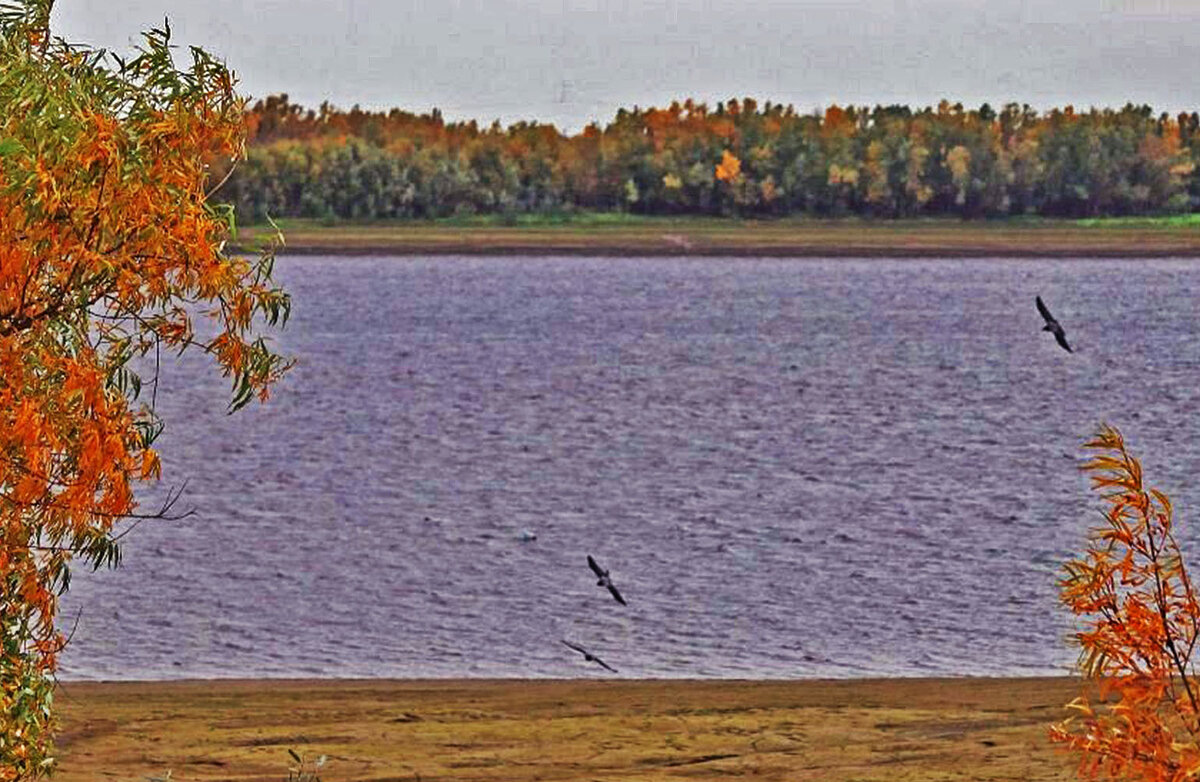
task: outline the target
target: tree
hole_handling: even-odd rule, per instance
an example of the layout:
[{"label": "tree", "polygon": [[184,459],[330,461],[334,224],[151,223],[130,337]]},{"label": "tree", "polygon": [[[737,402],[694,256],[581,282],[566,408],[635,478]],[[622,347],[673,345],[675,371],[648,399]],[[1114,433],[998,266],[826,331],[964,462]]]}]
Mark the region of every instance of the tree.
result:
[{"label": "tree", "polygon": [[1084,557],[1065,563],[1066,575],[1061,581],[1061,599],[1085,624],[1076,637],[1081,649],[1079,666],[1084,674],[1098,683],[1101,699],[1095,703],[1086,694],[1067,705],[1074,715],[1052,729],[1052,737],[1083,753],[1082,773],[1160,782],[1194,779],[1200,772],[1200,682],[1196,678],[1192,658],[1200,632],[1200,608],[1174,534],[1171,502],[1162,491],[1144,488],[1141,464],[1128,451],[1118,430],[1105,426],[1086,447],[1102,452],[1084,465],[1107,505],[1103,525],[1092,531]]},{"label": "tree", "polygon": [[[175,66],[168,26],[145,33],[143,46],[129,61],[50,36],[51,0],[0,1],[0,629],[0,780],[37,777],[52,768],[52,678],[64,641],[55,624],[58,597],[67,588],[73,560],[96,567],[116,564],[120,556],[114,524],[138,516],[132,485],[158,476],[161,467],[151,444],[163,425],[141,392],[135,359],[168,350],[201,349],[233,383],[231,411],[262,397],[289,364],[258,334],[263,326],[285,324],[290,300],[272,281],[270,251],[255,261],[224,254],[233,226],[233,213],[210,206],[209,165],[243,153],[245,115],[228,69],[195,47],[185,68]],[[196,319],[212,323],[199,338],[193,327]]]},{"label": "tree", "polygon": [[[748,99],[719,103],[714,112],[690,100],[663,108],[621,109],[607,126],[591,125],[572,137],[541,123],[520,122],[505,128],[496,122],[482,132],[474,122],[446,123],[439,113],[344,111],[325,103],[314,113],[276,95],[249,109],[250,141],[249,163],[238,167],[223,195],[257,221],[267,215],[371,218],[435,217],[462,212],[511,214],[630,209],[643,214],[841,215],[860,214],[878,217],[956,215],[969,219],[1019,214],[1072,216],[1176,212],[1195,208],[1200,190],[1200,136],[1190,115],[1154,117],[1149,106],[1089,110],[1081,115],[1069,107],[1042,115],[1026,105],[1008,104],[998,113],[986,104],[975,111],[947,101],[917,111],[906,106],[839,107],[800,116],[792,108]],[[725,153],[740,161],[736,174],[725,164]]]}]

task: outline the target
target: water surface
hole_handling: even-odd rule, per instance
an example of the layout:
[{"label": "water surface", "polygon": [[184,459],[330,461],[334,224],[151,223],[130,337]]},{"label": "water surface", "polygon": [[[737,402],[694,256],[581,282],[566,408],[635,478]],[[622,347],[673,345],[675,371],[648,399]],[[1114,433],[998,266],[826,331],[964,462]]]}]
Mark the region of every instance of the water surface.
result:
[{"label": "water surface", "polygon": [[[143,524],[130,534],[119,571],[77,574],[62,617],[79,623],[62,665],[64,678],[586,676],[602,673],[558,643],[564,638],[592,649],[626,677],[781,677],[1062,673],[1074,658],[1054,585],[1062,560],[1078,549],[1099,508],[1079,471],[1081,444],[1103,420],[1121,426],[1157,484],[1176,500],[1186,549],[1196,552],[1198,491],[1196,266],[1181,260],[883,260],[309,257],[280,259],[277,274],[295,296],[294,318],[277,344],[301,360],[268,405],[226,416],[227,385],[200,356],[164,368],[157,399],[169,427],[161,441],[166,486],[188,482],[182,502],[196,513],[180,521]],[[1041,327],[1037,293],[1062,322],[1077,353],[1067,355]],[[589,574],[586,553],[608,566],[630,606],[617,605]]]}]

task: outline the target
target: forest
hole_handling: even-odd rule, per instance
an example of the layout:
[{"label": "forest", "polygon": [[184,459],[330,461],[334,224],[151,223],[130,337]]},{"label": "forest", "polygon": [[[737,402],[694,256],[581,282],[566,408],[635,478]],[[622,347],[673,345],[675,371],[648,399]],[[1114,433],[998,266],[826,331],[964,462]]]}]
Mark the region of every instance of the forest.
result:
[{"label": "forest", "polygon": [[568,214],[581,211],[669,215],[722,215],[764,218],[789,216],[899,218],[949,216],[969,219],[1030,215],[1070,218],[1200,212],[1200,118],[1195,112],[1174,117],[1143,105],[1077,111],[1071,106],[1043,112],[1019,104],[971,109],[947,101],[917,110],[905,106],[839,107],[800,114],[792,107],[745,98],[711,106],[689,100],[662,108],[621,109],[604,127],[594,123],[573,136],[536,122],[481,126],[476,122],[447,122],[439,112],[340,110],[326,103],[313,111],[277,94],[250,106],[248,154],[220,189],[220,198],[233,204],[241,221],[259,222],[268,216],[363,220],[475,215]]}]

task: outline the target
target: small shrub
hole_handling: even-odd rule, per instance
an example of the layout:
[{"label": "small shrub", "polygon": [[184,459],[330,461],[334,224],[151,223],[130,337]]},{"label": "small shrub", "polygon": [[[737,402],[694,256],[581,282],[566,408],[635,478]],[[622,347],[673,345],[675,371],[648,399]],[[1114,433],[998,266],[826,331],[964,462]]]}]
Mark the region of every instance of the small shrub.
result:
[{"label": "small shrub", "polygon": [[324,766],[327,760],[327,756],[323,755],[311,760],[289,748],[288,753],[294,762],[288,769],[287,782],[320,782],[319,770]]},{"label": "small shrub", "polygon": [[1141,464],[1127,450],[1121,434],[1115,428],[1105,426],[1085,447],[1101,452],[1083,466],[1107,506],[1102,525],[1092,530],[1083,557],[1065,563],[1066,575],[1060,580],[1061,600],[1084,622],[1075,636],[1080,648],[1080,671],[1098,686],[1100,700],[1093,700],[1086,692],[1066,706],[1073,714],[1051,729],[1052,738],[1082,753],[1081,777],[1108,776],[1150,782],[1180,782],[1200,775],[1200,685],[1195,676],[1192,658],[1200,631],[1200,607],[1174,533],[1171,501],[1162,491],[1144,486]]}]

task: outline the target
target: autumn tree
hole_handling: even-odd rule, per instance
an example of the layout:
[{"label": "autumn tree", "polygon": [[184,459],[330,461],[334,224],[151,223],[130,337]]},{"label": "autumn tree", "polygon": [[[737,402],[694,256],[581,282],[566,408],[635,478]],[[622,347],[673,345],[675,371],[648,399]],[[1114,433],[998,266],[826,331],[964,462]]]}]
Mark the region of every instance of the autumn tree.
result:
[{"label": "autumn tree", "polygon": [[98,567],[118,561],[116,523],[139,516],[133,486],[161,472],[152,444],[163,425],[141,390],[138,366],[154,366],[160,351],[202,350],[233,383],[232,409],[265,395],[287,365],[259,333],[264,326],[285,323],[290,299],[272,282],[270,253],[253,261],[225,254],[233,214],[212,207],[210,165],[243,154],[245,113],[229,71],[204,51],[192,48],[183,67],[176,66],[168,27],[150,31],[133,57],[124,59],[55,38],[48,30],[52,0],[0,1],[0,630],[0,781],[40,776],[52,768],[52,678],[64,640],[56,626],[57,599],[68,586],[72,562]]},{"label": "autumn tree", "polygon": [[[1042,115],[1026,105],[1008,104],[998,111],[986,104],[972,110],[946,100],[926,108],[833,106],[811,114],[798,114],[793,108],[746,98],[708,106],[689,100],[662,107],[620,109],[607,125],[593,124],[573,136],[538,122],[480,128],[475,122],[448,122],[438,113],[343,111],[324,103],[319,111],[305,110],[279,95],[259,102],[248,112],[252,135],[247,165],[239,167],[224,195],[255,220],[269,214],[312,217],[419,218],[465,213],[558,213],[582,209],[660,214],[735,214],[753,216],[864,214],[877,217],[957,216],[971,218],[1032,214],[1061,217],[1187,212],[1200,208],[1200,135],[1190,114],[1171,118],[1131,104],[1119,109],[1053,110]],[[737,177],[716,176],[727,152],[741,163]]]},{"label": "autumn tree", "polygon": [[1200,607],[1175,535],[1171,502],[1162,491],[1145,487],[1141,465],[1128,451],[1118,430],[1105,426],[1087,447],[1100,452],[1084,465],[1106,505],[1103,524],[1092,531],[1084,557],[1066,563],[1060,598],[1083,622],[1076,638],[1081,649],[1079,663],[1082,673],[1099,686],[1099,700],[1084,694],[1067,706],[1073,714],[1052,730],[1052,738],[1082,752],[1081,773],[1093,777],[1105,776],[1159,782],[1179,782],[1200,776],[1200,681],[1196,679],[1193,656],[1200,633]]}]

